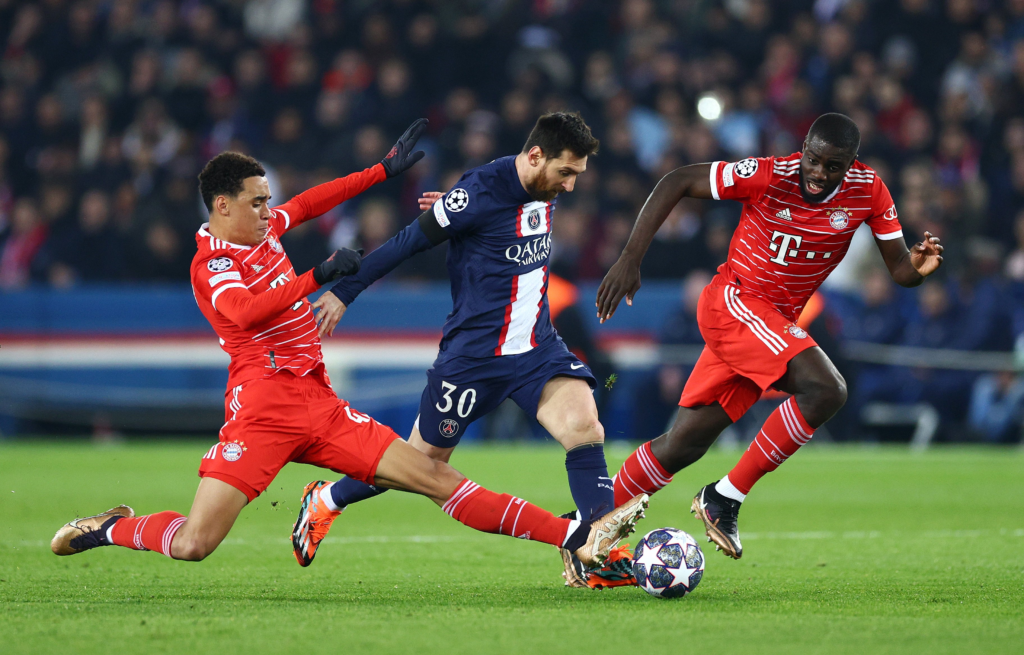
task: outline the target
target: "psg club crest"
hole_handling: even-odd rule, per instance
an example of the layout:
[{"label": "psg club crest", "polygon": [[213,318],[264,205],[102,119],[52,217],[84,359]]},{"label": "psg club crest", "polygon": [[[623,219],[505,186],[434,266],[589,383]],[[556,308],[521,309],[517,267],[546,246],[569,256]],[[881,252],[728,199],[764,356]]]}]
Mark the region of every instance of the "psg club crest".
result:
[{"label": "psg club crest", "polygon": [[273,250],[279,253],[283,251],[282,247],[278,241],[272,236],[268,236],[267,238],[270,245]]},{"label": "psg club crest", "polygon": [[445,200],[445,206],[449,211],[456,212],[460,212],[468,206],[469,199],[469,195],[467,191],[461,188],[456,188],[449,193]]},{"label": "psg club crest", "polygon": [[445,419],[440,422],[439,429],[441,435],[447,438],[451,438],[457,435],[460,426],[459,426],[458,422],[452,419]]},{"label": "psg club crest", "polygon": [[800,339],[804,339],[808,336],[807,332],[798,326],[792,324],[787,327],[789,334],[796,338]]},{"label": "psg club crest", "polygon": [[541,220],[540,213],[536,210],[532,210],[528,215],[527,219],[530,230],[535,230],[539,228]]},{"label": "psg club crest", "polygon": [[848,212],[843,208],[839,208],[834,210],[833,210],[829,216],[829,221],[832,228],[837,230],[842,229],[848,226],[850,218]]},{"label": "psg club crest", "polygon": [[231,268],[233,264],[231,259],[224,257],[219,257],[209,261],[207,265],[209,271],[216,273],[225,271]]},{"label": "psg club crest", "polygon": [[224,444],[221,451],[222,456],[226,461],[233,462],[237,461],[241,458],[243,453],[247,448],[244,446],[244,442],[230,442]]},{"label": "psg club crest", "polygon": [[747,158],[736,163],[734,169],[736,175],[742,178],[749,178],[755,174],[758,169],[758,161],[753,158]]}]

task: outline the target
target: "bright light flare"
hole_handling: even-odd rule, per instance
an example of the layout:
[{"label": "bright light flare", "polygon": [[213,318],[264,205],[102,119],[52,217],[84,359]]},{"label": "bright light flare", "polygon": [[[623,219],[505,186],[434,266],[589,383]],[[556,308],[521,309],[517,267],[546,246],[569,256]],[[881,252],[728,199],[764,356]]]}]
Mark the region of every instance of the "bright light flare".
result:
[{"label": "bright light flare", "polygon": [[705,95],[698,100],[697,107],[698,114],[704,119],[708,121],[713,121],[717,120],[721,117],[722,109],[720,101],[714,95]]}]

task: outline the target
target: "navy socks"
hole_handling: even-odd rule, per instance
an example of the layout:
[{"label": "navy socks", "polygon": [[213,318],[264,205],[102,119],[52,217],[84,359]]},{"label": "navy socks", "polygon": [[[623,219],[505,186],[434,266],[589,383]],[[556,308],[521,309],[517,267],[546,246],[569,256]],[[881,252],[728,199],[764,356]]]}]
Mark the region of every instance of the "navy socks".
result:
[{"label": "navy socks", "polygon": [[602,442],[575,447],[567,452],[565,462],[571,494],[580,513],[581,520],[592,520],[614,509],[614,488],[608,474]]},{"label": "navy socks", "polygon": [[348,477],[344,477],[332,485],[330,489],[332,499],[339,509],[344,507],[349,504],[365,500],[384,493],[386,489],[375,487]]}]

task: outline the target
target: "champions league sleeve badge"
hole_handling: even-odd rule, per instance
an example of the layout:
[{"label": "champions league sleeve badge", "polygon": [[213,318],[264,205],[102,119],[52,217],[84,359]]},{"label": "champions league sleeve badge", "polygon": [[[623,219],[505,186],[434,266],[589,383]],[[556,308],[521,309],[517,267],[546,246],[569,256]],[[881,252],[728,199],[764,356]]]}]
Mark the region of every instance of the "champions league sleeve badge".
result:
[{"label": "champions league sleeve badge", "polygon": [[461,212],[468,206],[469,200],[469,195],[467,191],[461,188],[456,188],[451,191],[445,199],[445,206],[449,211],[456,212]]}]

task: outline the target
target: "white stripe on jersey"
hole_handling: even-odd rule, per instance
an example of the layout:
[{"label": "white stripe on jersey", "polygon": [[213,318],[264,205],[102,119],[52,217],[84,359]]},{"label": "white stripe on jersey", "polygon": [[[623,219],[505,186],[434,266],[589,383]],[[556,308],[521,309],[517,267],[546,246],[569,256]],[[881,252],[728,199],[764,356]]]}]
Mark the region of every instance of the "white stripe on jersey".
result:
[{"label": "white stripe on jersey", "polygon": [[883,234],[873,233],[874,237],[878,239],[883,241],[890,240],[903,237],[902,229],[897,231]]},{"label": "white stripe on jersey", "polygon": [[285,219],[284,230],[287,231],[290,226],[290,217],[288,213],[282,209],[278,208],[273,211],[281,213]]},{"label": "white stripe on jersey", "polygon": [[532,349],[531,338],[539,316],[545,276],[545,267],[540,267],[528,273],[517,276],[516,296],[511,302],[511,310],[507,330],[504,341],[500,346],[501,355],[511,355],[523,353]]},{"label": "white stripe on jersey", "polygon": [[241,288],[245,289],[247,288],[245,284],[239,282],[237,283],[232,283],[224,285],[216,289],[213,293],[211,299],[211,304],[216,311],[216,300],[219,295],[224,291],[231,288]]},{"label": "white stripe on jersey", "polygon": [[251,281],[247,286],[250,288],[257,283],[265,278],[282,263],[286,260],[283,254],[282,254],[276,263],[264,273],[259,277]]},{"label": "white stripe on jersey", "polygon": [[718,169],[722,162],[716,161],[712,163],[710,171],[710,177],[711,191],[712,195],[715,200],[720,200],[720,197],[717,182],[717,175]]}]

